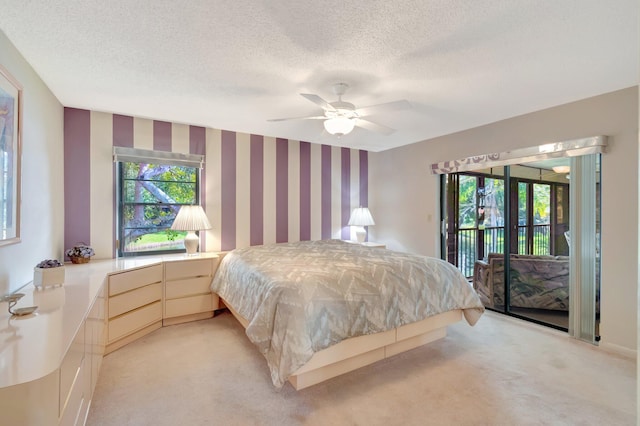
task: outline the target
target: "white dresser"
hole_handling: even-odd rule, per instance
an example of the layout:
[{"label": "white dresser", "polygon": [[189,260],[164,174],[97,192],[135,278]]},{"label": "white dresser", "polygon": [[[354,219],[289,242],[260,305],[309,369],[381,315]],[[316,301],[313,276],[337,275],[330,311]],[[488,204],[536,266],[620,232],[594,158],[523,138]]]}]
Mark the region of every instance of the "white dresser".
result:
[{"label": "white dresser", "polygon": [[164,297],[163,326],[213,317],[213,311],[219,308],[219,297],[211,292],[210,287],[219,259],[216,255],[207,257],[165,262],[164,267],[165,285]]},{"label": "white dresser", "polygon": [[[8,304],[0,301],[0,424],[15,425],[84,425],[105,351],[112,351],[162,326],[165,312],[169,315],[168,319],[180,322],[213,316],[213,310],[218,308],[218,299],[208,288],[218,263],[218,254],[203,253],[195,256],[175,255],[105,260],[93,260],[86,264],[65,264],[65,285],[38,290],[30,283],[18,291],[24,295],[15,308],[38,305],[37,314],[13,318],[7,311]],[[169,283],[169,297],[165,301],[165,283]]]}]

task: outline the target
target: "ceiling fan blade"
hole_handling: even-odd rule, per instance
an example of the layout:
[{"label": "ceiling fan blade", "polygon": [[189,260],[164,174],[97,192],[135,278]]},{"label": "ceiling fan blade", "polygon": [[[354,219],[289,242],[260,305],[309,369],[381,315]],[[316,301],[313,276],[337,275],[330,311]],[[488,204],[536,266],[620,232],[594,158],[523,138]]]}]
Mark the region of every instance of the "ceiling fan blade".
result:
[{"label": "ceiling fan blade", "polygon": [[294,117],[286,118],[270,119],[266,120],[270,122],[275,122],[291,120],[304,120],[309,119],[313,120],[318,119],[325,119],[328,117],[324,116],[304,116],[302,117]]},{"label": "ceiling fan blade", "polygon": [[314,103],[318,105],[325,110],[330,111],[336,111],[334,107],[326,101],[319,96],[314,94],[307,94],[301,93],[300,95],[304,97]]},{"label": "ceiling fan blade", "polygon": [[363,118],[357,118],[356,125],[363,128],[367,130],[386,135],[389,135],[395,132],[395,129],[379,124]]},{"label": "ceiling fan blade", "polygon": [[371,115],[385,113],[395,111],[410,109],[412,108],[411,104],[405,100],[401,100],[397,101],[391,102],[364,107],[356,109],[357,114],[361,117]]}]

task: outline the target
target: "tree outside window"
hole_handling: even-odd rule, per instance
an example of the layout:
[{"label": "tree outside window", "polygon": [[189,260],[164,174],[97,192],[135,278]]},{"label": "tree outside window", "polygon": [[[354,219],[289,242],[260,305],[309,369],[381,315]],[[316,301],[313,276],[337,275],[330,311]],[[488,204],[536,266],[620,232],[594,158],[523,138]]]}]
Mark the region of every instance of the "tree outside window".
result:
[{"label": "tree outside window", "polygon": [[129,162],[120,162],[119,245],[120,255],[147,254],[154,252],[183,251],[185,232],[171,230],[170,228],[181,206],[198,203],[199,173],[198,168],[172,165]]}]

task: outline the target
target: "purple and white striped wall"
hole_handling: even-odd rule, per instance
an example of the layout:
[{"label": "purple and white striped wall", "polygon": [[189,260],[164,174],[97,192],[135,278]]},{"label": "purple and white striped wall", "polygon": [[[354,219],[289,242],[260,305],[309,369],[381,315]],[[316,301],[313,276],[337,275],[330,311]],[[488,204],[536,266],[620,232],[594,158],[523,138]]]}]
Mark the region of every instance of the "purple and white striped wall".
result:
[{"label": "purple and white striped wall", "polygon": [[229,250],[234,248],[279,242],[333,238],[350,239],[350,229],[347,224],[352,208],[368,204],[368,153],[364,151],[201,127],[70,108],[65,109],[65,248],[80,242],[91,244],[102,259],[115,255],[115,186],[112,146],[121,146],[205,155],[206,165],[201,176],[201,201],[213,226],[206,234],[203,244],[209,251]]}]

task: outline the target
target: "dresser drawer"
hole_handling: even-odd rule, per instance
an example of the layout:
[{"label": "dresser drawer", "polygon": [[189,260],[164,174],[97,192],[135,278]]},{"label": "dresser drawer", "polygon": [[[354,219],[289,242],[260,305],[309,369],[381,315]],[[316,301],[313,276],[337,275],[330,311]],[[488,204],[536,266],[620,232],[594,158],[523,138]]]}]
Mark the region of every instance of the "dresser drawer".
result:
[{"label": "dresser drawer", "polygon": [[207,294],[205,295],[200,295],[170,300],[165,300],[165,317],[174,317],[204,312],[212,311],[218,308],[218,296],[214,294]]},{"label": "dresser drawer", "polygon": [[[65,407],[68,403],[70,399],[69,397],[73,388],[81,388],[81,382],[79,378],[82,370],[85,356],[85,344],[84,340],[85,334],[85,325],[84,322],[71,344],[70,348],[64,357],[60,365],[59,400],[59,408],[60,412],[64,411]],[[76,404],[78,400],[73,403]]]},{"label": "dresser drawer", "polygon": [[213,272],[213,259],[195,259],[193,260],[187,260],[171,262],[167,262],[165,265],[165,278],[167,281],[172,280],[191,277],[208,276],[212,276]]},{"label": "dresser drawer", "polygon": [[59,426],[75,426],[79,424],[83,424],[84,418],[84,414],[86,414],[87,404],[84,391],[82,384],[86,379],[88,372],[83,362],[83,365],[79,368],[75,377],[75,380],[69,392],[68,397],[65,395],[64,405],[62,399],[63,395],[61,393],[60,405],[61,403]]},{"label": "dresser drawer", "polygon": [[122,315],[114,319],[109,320],[108,329],[109,343],[143,328],[154,323],[154,322],[162,320],[162,303],[158,301],[151,304]]},{"label": "dresser drawer", "polygon": [[192,278],[175,281],[169,281],[165,283],[165,295],[166,299],[171,299],[188,296],[209,293],[211,293],[210,285],[212,281],[212,277],[208,276]]},{"label": "dresser drawer", "polygon": [[162,282],[163,270],[161,264],[117,274],[111,275],[109,278],[109,296],[115,295],[154,283]]},{"label": "dresser drawer", "polygon": [[108,307],[109,305],[109,317],[110,319],[137,308],[162,299],[162,283],[155,283],[127,292],[109,298]]}]

